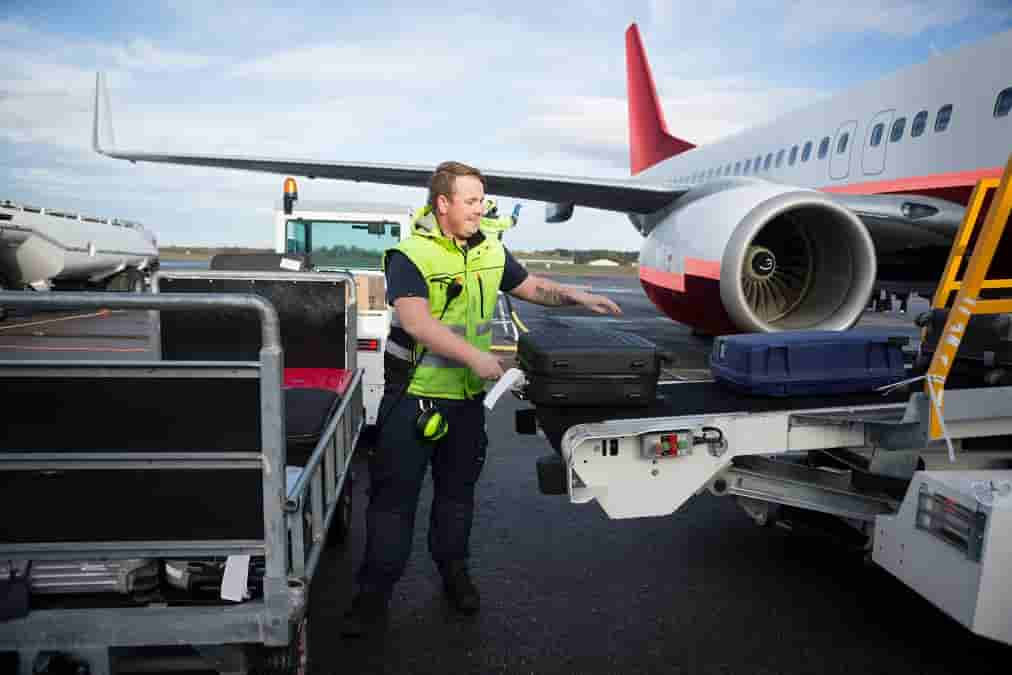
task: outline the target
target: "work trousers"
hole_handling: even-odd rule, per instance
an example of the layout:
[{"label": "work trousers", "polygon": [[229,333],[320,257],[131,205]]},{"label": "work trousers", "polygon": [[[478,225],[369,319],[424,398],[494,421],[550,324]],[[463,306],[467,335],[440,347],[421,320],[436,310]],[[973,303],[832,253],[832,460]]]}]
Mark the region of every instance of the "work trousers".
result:
[{"label": "work trousers", "polygon": [[449,433],[438,441],[423,441],[416,435],[415,422],[420,410],[420,398],[407,394],[391,409],[396,394],[388,391],[383,398],[379,409],[385,421],[378,437],[376,450],[369,462],[370,476],[366,552],[357,576],[361,590],[387,593],[402,575],[411,552],[415,519],[420,490],[426,471],[431,463],[434,491],[428,538],[429,551],[437,565],[468,558],[475,497],[475,487],[485,462],[488,442],[485,427],[484,405],[478,400],[461,401],[435,400],[435,405],[449,421]]}]

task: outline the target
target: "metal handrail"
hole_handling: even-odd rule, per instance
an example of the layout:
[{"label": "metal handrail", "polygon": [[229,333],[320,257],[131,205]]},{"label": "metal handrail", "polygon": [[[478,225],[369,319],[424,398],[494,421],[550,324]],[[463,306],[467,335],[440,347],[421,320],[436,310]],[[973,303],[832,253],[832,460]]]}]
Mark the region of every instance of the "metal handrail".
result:
[{"label": "metal handrail", "polygon": [[[354,397],[349,395],[344,397],[339,406],[316,445],[296,482],[288,492],[285,507],[286,512],[290,513],[298,510],[308,488],[311,477],[323,458],[326,447],[336,430],[338,424],[342,422],[346,410]],[[350,393],[355,391],[363,377],[363,369],[358,369],[347,388],[346,391]]]}]

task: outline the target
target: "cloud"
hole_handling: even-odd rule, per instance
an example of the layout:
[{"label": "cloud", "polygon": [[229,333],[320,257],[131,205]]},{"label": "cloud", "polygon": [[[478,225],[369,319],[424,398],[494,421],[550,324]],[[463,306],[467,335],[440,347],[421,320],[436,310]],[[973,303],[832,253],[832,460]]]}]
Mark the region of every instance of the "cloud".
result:
[{"label": "cloud", "polygon": [[140,38],[136,38],[129,41],[125,46],[116,48],[116,59],[120,66],[126,69],[153,72],[175,71],[188,70],[205,67],[212,62],[208,57],[187,51],[168,49],[160,47],[151,40]]},{"label": "cloud", "polygon": [[837,3],[828,3],[817,0],[794,0],[785,6],[780,36],[785,43],[815,43],[833,34],[874,32],[893,37],[910,38],[932,28],[951,25],[964,20],[974,12],[973,4],[962,0],[947,0],[928,2],[921,0],[854,0]]}]

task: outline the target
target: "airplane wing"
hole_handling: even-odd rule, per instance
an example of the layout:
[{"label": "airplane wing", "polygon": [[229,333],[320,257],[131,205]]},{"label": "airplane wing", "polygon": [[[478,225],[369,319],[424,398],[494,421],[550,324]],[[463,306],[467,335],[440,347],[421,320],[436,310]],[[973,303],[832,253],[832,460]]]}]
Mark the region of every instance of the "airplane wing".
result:
[{"label": "airplane wing", "polygon": [[[427,188],[434,167],[430,166],[310,160],[186,154],[167,154],[117,150],[112,139],[111,118],[108,111],[108,98],[101,73],[96,78],[95,110],[92,145],[95,151],[108,157],[135,162],[147,162],[234,169],[293,175]],[[508,172],[481,169],[486,181],[486,189],[490,194],[630,213],[652,213],[672,202],[688,190],[688,186],[674,186],[616,179],[603,179],[531,173]]]}]

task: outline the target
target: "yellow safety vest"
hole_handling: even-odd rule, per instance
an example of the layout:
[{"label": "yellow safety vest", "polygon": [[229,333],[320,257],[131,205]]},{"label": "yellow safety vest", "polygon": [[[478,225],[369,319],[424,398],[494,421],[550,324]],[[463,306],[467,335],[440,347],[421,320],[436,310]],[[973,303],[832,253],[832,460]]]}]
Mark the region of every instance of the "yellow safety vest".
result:
[{"label": "yellow safety vest", "polygon": [[[433,316],[469,343],[483,351],[489,351],[492,343],[492,321],[505,265],[505,251],[499,239],[479,233],[476,237],[480,242],[465,249],[460,247],[454,240],[443,235],[430,208],[417,211],[412,227],[412,235],[386,253],[397,250],[407,256],[420,271],[427,285],[430,310]],[[472,398],[484,390],[484,383],[468,366],[427,350],[419,363],[422,345],[416,344],[410,356],[412,361],[418,363],[407,390],[411,394],[422,397],[457,399]],[[447,305],[447,289],[454,278],[463,282],[463,291]],[[400,325],[395,310],[393,320],[395,326]],[[384,255],[384,269],[387,261]]]}]

